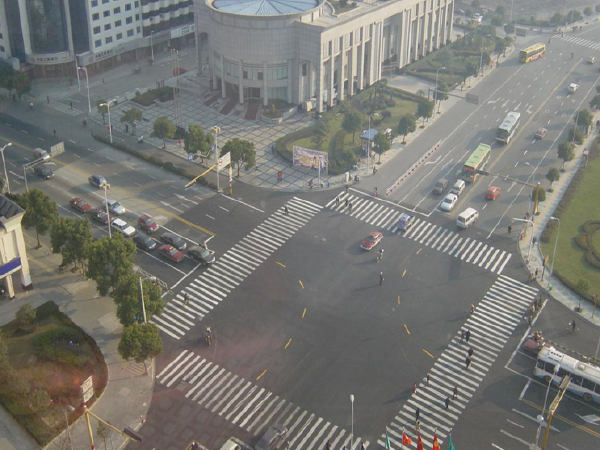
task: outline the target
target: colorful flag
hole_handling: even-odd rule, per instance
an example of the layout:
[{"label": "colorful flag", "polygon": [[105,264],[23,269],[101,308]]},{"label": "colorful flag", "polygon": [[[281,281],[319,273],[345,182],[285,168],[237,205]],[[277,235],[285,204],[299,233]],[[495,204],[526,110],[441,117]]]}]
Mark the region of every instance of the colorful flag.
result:
[{"label": "colorful flag", "polygon": [[434,436],[432,450],[440,450],[440,446],[438,442],[437,433],[435,433]]},{"label": "colorful flag", "polygon": [[391,448],[388,435],[387,431],[387,427],[386,429],[386,448],[387,450],[391,450]]},{"label": "colorful flag", "polygon": [[453,444],[452,439],[451,433],[449,434],[448,443],[448,450],[455,450],[455,448]]},{"label": "colorful flag", "polygon": [[418,435],[417,450],[424,450],[424,449],[420,433]]},{"label": "colorful flag", "polygon": [[408,446],[410,445],[412,441],[407,435],[404,431],[402,441],[403,445],[407,445]]}]

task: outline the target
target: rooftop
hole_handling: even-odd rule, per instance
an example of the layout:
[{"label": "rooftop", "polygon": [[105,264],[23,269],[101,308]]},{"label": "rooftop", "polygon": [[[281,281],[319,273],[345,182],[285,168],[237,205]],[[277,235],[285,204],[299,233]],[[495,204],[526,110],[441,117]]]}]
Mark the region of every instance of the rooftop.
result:
[{"label": "rooftop", "polygon": [[23,209],[3,195],[0,195],[0,223],[3,223],[15,216],[19,214],[24,213]]},{"label": "rooftop", "polygon": [[295,14],[315,8],[319,4],[318,0],[215,0],[212,4],[213,7],[224,12],[250,16],[273,16]]}]

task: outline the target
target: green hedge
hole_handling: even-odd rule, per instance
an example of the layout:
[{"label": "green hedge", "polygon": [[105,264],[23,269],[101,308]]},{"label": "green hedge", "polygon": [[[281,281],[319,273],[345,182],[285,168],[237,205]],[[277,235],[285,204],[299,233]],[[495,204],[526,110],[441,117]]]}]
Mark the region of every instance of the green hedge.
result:
[{"label": "green hedge", "polygon": [[36,336],[32,341],[34,347],[38,358],[44,360],[50,361],[74,367],[81,370],[85,365],[86,361],[84,357],[77,354],[77,347],[82,337],[77,331],[69,327],[63,327],[48,331]]},{"label": "green hedge", "polygon": [[135,96],[132,101],[137,103],[143,106],[151,106],[154,102],[156,100],[163,102],[173,100],[173,88],[166,86],[158,88],[149,90],[143,94]]}]

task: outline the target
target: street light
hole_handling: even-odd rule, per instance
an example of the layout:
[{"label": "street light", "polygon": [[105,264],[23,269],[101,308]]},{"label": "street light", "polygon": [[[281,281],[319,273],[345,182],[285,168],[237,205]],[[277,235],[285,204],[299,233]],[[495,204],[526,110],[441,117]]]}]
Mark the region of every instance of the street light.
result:
[{"label": "street light", "polygon": [[156,282],[157,278],[153,276],[148,277],[144,277],[140,276],[139,279],[139,283],[141,298],[142,307],[143,319],[144,323],[147,323],[147,319],[145,307],[144,297],[143,290],[143,286],[142,282],[146,280],[151,280],[149,281]]},{"label": "street light", "polygon": [[[437,101],[438,80],[439,71],[445,69],[444,65],[443,67],[438,68],[436,71],[435,91],[434,96],[434,108]],[[438,109],[438,115],[440,112],[438,107]]]},{"label": "street light", "polygon": [[8,179],[6,166],[5,162],[4,151],[7,147],[12,146],[12,145],[11,141],[1,148],[0,149],[2,156],[3,165],[4,169],[4,173],[7,187],[7,193],[10,193],[9,179]]},{"label": "street light", "polygon": [[481,72],[481,76],[483,76],[483,68],[482,61],[483,53],[484,43],[487,37],[493,37],[489,34],[482,36],[481,50],[480,59],[480,63],[478,75],[479,77],[479,72]]},{"label": "street light", "polygon": [[112,102],[116,102],[117,100],[116,98],[103,103],[99,104],[100,107],[102,107],[106,106],[108,110],[109,126],[109,131],[111,145],[113,142],[112,129],[110,111],[110,106]]},{"label": "street light", "polygon": [[353,431],[354,423],[354,417],[353,408],[354,400],[355,398],[353,394],[350,395],[351,407],[351,431],[350,448],[352,448],[353,435],[354,435]]},{"label": "street light", "polygon": [[[526,165],[533,169],[532,176],[532,183],[531,194],[530,207],[535,200],[535,193],[536,187],[534,187],[535,185],[535,173],[536,167],[533,166],[533,165],[526,161],[525,164]],[[533,209],[532,213],[535,213],[535,205],[533,205]]]},{"label": "street light", "polygon": [[78,79],[79,77],[79,70],[83,70],[85,72],[86,78],[87,89],[88,103],[88,109],[90,114],[91,112],[91,102],[90,98],[89,81],[87,68],[86,68],[82,66],[78,66],[77,69]]},{"label": "street light", "polygon": [[107,190],[109,186],[105,183],[102,187],[104,191],[105,204],[108,221],[107,223],[108,225],[109,238],[112,238],[111,227],[110,215],[107,198]]},{"label": "street light", "polygon": [[66,422],[66,429],[70,445],[71,450],[73,450],[73,445],[69,427],[68,414],[69,412],[69,414],[75,411],[75,407],[74,409],[71,405],[67,405],[64,409],[65,418]]},{"label": "street light", "polygon": [[371,140],[371,117],[374,116],[379,116],[379,113],[373,113],[369,115],[369,126],[368,130],[367,149],[367,175],[369,171],[370,161]]},{"label": "street light", "polygon": [[221,131],[220,127],[216,126],[211,127],[211,132],[215,134],[215,156],[217,164],[217,192],[220,192],[219,181],[219,164],[218,139],[218,135]]},{"label": "street light", "polygon": [[539,438],[543,421],[544,419],[543,415],[546,408],[547,401],[550,387],[552,383],[554,377],[560,369],[560,365],[556,364],[553,372],[550,378],[548,385],[543,408],[542,413],[536,417],[539,423],[539,426],[536,434],[536,438],[535,447],[532,446],[531,448],[537,450],[538,446]]},{"label": "street light", "polygon": [[[559,239],[560,227],[560,219],[556,217],[552,216],[551,215],[550,220],[554,220],[558,221],[557,237],[556,238],[553,254],[552,262],[550,272],[550,276],[552,276],[555,259],[556,252],[557,248],[557,244]],[[550,286],[550,278],[549,276],[548,282],[548,286]]]},{"label": "street light", "polygon": [[532,227],[532,233],[531,235],[529,248],[527,256],[527,262],[529,262],[530,254],[533,242],[534,230],[534,224],[532,220],[526,219],[513,218],[512,220],[514,221],[518,221],[523,222],[530,223]]},{"label": "street light", "polygon": [[153,43],[153,37],[154,31],[151,31],[151,59],[152,63],[154,62],[154,58]]}]

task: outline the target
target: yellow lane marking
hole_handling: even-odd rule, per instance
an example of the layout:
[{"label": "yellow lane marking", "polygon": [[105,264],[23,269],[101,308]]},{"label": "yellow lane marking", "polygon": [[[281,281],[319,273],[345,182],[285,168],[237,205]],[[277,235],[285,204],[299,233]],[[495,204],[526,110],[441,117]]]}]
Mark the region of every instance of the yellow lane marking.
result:
[{"label": "yellow lane marking", "polygon": [[[136,198],[135,201],[143,205],[147,208],[151,208],[156,210],[161,213],[179,221],[187,225],[211,236],[216,236],[216,234],[201,226],[193,223],[171,212],[142,199]],[[88,175],[77,167],[74,166],[53,158],[52,161],[59,165],[66,167],[69,166],[69,169],[87,178]],[[16,142],[12,141],[13,145],[30,152],[34,152],[34,150]],[[122,196],[129,195],[132,193],[127,191],[123,192],[121,189],[112,187],[111,190],[117,192]],[[10,140],[1,135],[0,138],[11,141]]]},{"label": "yellow lane marking", "polygon": [[407,271],[406,268],[403,272],[402,277],[404,277]]},{"label": "yellow lane marking", "polygon": [[423,352],[429,356],[433,359],[434,359],[434,356],[429,352],[427,350],[423,349]]},{"label": "yellow lane marking", "polygon": [[421,248],[415,253],[418,254],[421,252],[422,248]]},{"label": "yellow lane marking", "polygon": [[260,380],[267,372],[266,368],[256,379],[256,381]]},{"label": "yellow lane marking", "polygon": [[303,284],[301,280],[299,280],[299,283],[302,289],[305,289]]},{"label": "yellow lane marking", "polygon": [[399,305],[401,301],[400,298],[400,297],[398,294],[397,301],[398,306]]},{"label": "yellow lane marking", "polygon": [[284,348],[285,349],[287,349],[291,343],[292,341],[291,337],[286,344]]},{"label": "yellow lane marking", "polygon": [[304,319],[307,311],[307,307],[306,309],[305,307],[302,315],[302,319]]},{"label": "yellow lane marking", "polygon": [[287,267],[283,264],[279,262],[276,262],[276,264],[283,268],[285,268]]},{"label": "yellow lane marking", "polygon": [[[576,423],[558,414],[554,414],[554,418],[562,421],[568,424],[573,427],[575,427],[595,437],[600,438],[600,433],[599,433],[584,426]],[[522,399],[520,400],[537,410],[541,411],[542,407],[526,399]]]},{"label": "yellow lane marking", "polygon": [[405,329],[408,335],[409,335],[411,334],[406,324],[404,324]]}]

